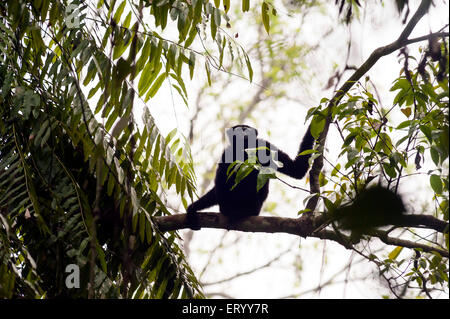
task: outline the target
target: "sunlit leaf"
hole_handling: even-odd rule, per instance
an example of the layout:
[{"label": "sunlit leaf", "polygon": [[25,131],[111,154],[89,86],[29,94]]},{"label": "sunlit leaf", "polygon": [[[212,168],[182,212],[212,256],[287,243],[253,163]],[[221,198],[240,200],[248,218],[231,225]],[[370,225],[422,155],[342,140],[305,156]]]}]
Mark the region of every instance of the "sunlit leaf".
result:
[{"label": "sunlit leaf", "polygon": [[265,2],[263,2],[261,8],[261,15],[263,23],[265,29],[268,34],[270,33],[270,24],[269,11],[269,7],[267,3]]},{"label": "sunlit leaf", "polygon": [[433,190],[436,194],[441,194],[443,190],[442,182],[440,177],[438,175],[432,174],[430,177],[430,184]]},{"label": "sunlit leaf", "polygon": [[392,260],[395,260],[403,249],[403,247],[401,246],[397,246],[396,248],[389,253],[388,258]]}]

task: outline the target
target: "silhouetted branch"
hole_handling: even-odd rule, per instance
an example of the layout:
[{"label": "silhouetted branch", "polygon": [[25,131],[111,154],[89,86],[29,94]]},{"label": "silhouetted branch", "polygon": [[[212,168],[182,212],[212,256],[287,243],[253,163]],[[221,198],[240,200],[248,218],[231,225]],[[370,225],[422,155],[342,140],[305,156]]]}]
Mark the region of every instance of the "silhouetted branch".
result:
[{"label": "silhouetted branch", "polygon": [[[280,233],[286,233],[302,237],[313,237],[326,240],[331,240],[336,242],[348,249],[353,249],[353,243],[350,237],[340,232],[338,233],[333,230],[324,229],[311,234],[309,222],[301,222],[296,218],[252,216],[235,223],[230,224],[226,216],[219,213],[201,212],[198,216],[199,225],[203,228],[213,228],[251,232]],[[374,231],[372,236],[377,237],[385,243],[389,245],[395,245],[410,248],[419,248],[427,252],[433,251],[438,252],[444,257],[449,257],[449,251],[438,247],[432,246],[388,236],[386,231]],[[448,227],[448,222],[440,220],[430,215],[405,215],[403,226],[427,228],[442,232]],[[161,232],[180,230],[189,228],[186,218],[186,214],[178,214],[169,216],[153,217]],[[312,225],[320,225],[324,218],[320,216],[312,219]]]}]

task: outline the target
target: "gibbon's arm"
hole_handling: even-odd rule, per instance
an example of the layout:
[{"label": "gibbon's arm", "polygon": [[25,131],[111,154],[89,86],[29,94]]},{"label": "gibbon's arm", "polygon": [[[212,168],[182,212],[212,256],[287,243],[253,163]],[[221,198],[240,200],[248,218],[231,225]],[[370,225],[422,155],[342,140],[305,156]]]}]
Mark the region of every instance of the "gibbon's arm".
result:
[{"label": "gibbon's arm", "polygon": [[196,213],[198,211],[208,208],[217,204],[218,204],[215,187],[214,186],[211,190],[190,205],[188,206],[187,211],[188,214]]},{"label": "gibbon's arm", "polygon": [[213,187],[210,191],[193,203],[187,207],[187,222],[189,226],[192,230],[200,230],[201,228],[199,224],[198,218],[196,213],[200,210],[213,206],[216,204],[218,204],[217,199],[215,187]]},{"label": "gibbon's arm", "polygon": [[279,168],[278,167],[278,171],[284,174],[297,179],[302,179],[305,175],[309,168],[309,164],[308,161],[311,155],[311,154],[301,156],[296,156],[299,154],[306,150],[313,149],[314,139],[310,132],[310,128],[309,126],[306,132],[300,145],[298,153],[296,155],[295,159],[293,160],[285,153],[281,150],[277,149],[278,153],[278,161],[283,163],[283,167]]}]

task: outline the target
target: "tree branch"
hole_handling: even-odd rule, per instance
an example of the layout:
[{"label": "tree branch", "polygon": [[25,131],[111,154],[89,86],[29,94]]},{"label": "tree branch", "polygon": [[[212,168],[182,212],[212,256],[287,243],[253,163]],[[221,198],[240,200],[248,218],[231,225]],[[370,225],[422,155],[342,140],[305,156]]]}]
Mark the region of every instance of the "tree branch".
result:
[{"label": "tree branch", "polygon": [[449,258],[449,251],[438,247],[435,247],[416,242],[402,239],[388,236],[386,231],[376,231],[372,234],[377,238],[378,238],[387,245],[391,245],[404,247],[414,249],[421,249],[426,252],[437,252],[444,257]]},{"label": "tree branch", "polygon": [[[213,228],[251,232],[278,233],[286,233],[304,237],[312,237],[334,241],[349,249],[353,249],[353,244],[350,237],[332,230],[328,230],[324,229],[311,234],[310,229],[310,224],[306,222],[302,223],[296,218],[252,216],[230,225],[228,218],[220,213],[203,212],[198,214],[197,213],[199,224],[202,228]],[[437,231],[442,232],[448,227],[448,222],[440,220],[430,215],[405,215],[405,220],[402,226],[415,227],[426,227]],[[374,231],[374,236],[379,238],[388,245],[396,245],[411,248],[419,248],[427,252],[435,251],[448,258],[450,253],[442,248],[430,246],[387,236],[387,232],[381,231]],[[163,232],[189,228],[185,214],[174,214],[176,215],[154,217],[154,220],[158,225],[159,230]],[[313,225],[320,224],[324,217],[319,216],[312,220]]]}]

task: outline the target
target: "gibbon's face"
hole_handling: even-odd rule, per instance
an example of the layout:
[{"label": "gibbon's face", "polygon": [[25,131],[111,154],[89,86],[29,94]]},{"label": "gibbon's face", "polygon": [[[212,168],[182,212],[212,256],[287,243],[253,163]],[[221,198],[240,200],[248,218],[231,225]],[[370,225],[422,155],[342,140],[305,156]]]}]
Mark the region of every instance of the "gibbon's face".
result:
[{"label": "gibbon's face", "polygon": [[236,125],[226,130],[226,134],[230,143],[233,144],[238,143],[242,143],[242,142],[246,143],[249,141],[256,141],[258,134],[258,133],[257,129],[247,125]]}]

